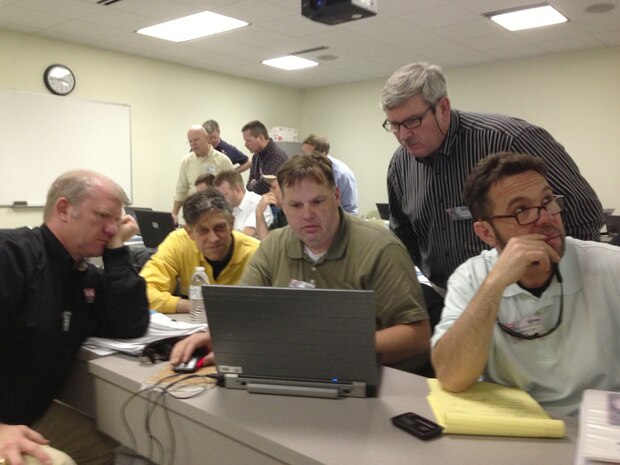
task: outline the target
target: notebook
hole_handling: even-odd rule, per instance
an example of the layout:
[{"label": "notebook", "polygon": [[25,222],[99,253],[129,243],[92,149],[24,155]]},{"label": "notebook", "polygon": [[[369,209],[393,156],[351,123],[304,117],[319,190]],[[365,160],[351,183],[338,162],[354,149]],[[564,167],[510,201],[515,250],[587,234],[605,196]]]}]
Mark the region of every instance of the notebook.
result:
[{"label": "notebook", "polygon": [[217,369],[222,376],[220,384],[227,388],[244,389],[253,393],[291,395],[330,398],[345,396],[359,397],[376,396],[379,380],[378,362],[375,347],[376,316],[373,291],[209,285],[202,288]]},{"label": "notebook", "polygon": [[170,212],[165,212],[135,209],[134,211],[145,248],[157,248],[167,235],[175,229],[174,221]]},{"label": "notebook", "polygon": [[385,220],[389,220],[390,215],[389,204],[387,203],[376,203],[376,206],[379,213],[381,219]]}]

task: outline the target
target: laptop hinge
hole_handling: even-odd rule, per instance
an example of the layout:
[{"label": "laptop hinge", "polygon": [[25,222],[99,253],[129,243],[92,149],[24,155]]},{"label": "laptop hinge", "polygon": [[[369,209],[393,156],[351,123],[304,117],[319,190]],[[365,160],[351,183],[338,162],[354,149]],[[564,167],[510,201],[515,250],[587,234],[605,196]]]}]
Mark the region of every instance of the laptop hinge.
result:
[{"label": "laptop hinge", "polygon": [[266,394],[288,395],[295,396],[315,397],[324,398],[332,398],[334,399],[339,397],[339,393],[338,389],[328,388],[321,388],[297,386],[276,385],[253,383],[248,383],[246,386],[247,391],[251,393]]},{"label": "laptop hinge", "polygon": [[283,395],[304,396],[326,398],[337,398],[341,396],[362,397],[367,397],[367,385],[363,382],[340,383],[336,382],[331,383],[311,381],[306,381],[283,379],[275,379],[248,377],[242,375],[226,373],[223,377],[223,385],[228,388],[239,389],[244,389],[252,393],[276,394]]}]

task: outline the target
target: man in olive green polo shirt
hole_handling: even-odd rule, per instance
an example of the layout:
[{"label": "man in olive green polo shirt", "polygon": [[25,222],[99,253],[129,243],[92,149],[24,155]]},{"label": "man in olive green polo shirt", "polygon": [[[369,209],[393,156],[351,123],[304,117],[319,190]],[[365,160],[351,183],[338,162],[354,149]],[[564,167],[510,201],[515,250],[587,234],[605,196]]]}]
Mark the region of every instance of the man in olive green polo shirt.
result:
[{"label": "man in olive green polo shirt", "polygon": [[[334,181],[331,163],[319,154],[295,156],[282,165],[277,175],[282,194],[282,203],[289,225],[270,232],[250,261],[241,281],[242,285],[355,289],[374,290],[376,298],[376,314],[377,318],[376,347],[382,363],[410,370],[421,367],[428,359],[430,327],[421,288],[417,280],[414,266],[405,248],[391,232],[383,227],[346,214],[340,206],[340,197]],[[209,333],[201,333],[191,337],[175,348],[170,361],[186,360],[197,346],[210,346]]]}]

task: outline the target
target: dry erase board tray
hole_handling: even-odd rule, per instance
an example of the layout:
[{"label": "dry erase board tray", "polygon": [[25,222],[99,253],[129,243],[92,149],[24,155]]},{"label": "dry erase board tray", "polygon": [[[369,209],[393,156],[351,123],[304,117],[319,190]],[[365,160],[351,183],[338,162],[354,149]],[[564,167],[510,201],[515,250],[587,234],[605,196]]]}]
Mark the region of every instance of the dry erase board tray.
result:
[{"label": "dry erase board tray", "polygon": [[42,208],[45,206],[42,204],[29,204],[28,202],[24,201],[15,201],[10,204],[4,205],[0,205],[0,207],[6,207],[18,210],[23,209],[31,209]]}]

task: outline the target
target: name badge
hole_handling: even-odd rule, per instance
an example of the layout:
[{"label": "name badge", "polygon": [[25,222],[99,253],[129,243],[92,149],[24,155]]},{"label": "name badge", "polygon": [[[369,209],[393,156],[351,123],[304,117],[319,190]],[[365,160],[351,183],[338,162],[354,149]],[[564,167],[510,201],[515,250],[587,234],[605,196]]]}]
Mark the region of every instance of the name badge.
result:
[{"label": "name badge", "polygon": [[467,206],[456,206],[458,207],[448,208],[446,211],[449,217],[454,221],[472,220],[472,216]]}]

